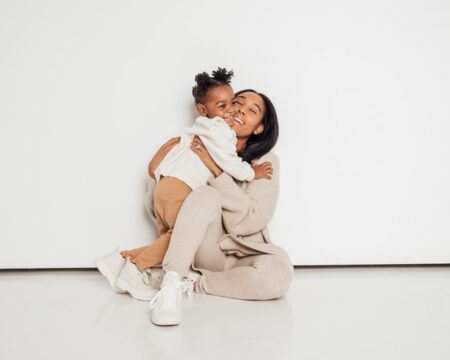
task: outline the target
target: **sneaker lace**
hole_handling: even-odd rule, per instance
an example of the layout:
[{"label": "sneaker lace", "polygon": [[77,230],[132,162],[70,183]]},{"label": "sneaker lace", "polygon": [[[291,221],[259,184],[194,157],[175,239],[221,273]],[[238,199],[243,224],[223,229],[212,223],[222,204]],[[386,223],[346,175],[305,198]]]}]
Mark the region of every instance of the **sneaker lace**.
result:
[{"label": "sneaker lace", "polygon": [[159,299],[161,299],[159,303],[162,306],[167,306],[171,307],[176,306],[180,306],[180,297],[184,292],[191,299],[193,292],[193,283],[191,279],[183,279],[180,281],[175,281],[164,283],[159,290],[152,299],[149,304],[150,309],[154,308]]}]

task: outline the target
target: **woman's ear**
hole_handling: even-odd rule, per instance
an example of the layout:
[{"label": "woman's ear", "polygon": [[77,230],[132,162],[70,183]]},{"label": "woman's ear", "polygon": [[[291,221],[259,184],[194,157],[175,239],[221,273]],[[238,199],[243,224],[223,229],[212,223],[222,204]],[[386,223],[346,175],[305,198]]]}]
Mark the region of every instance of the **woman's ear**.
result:
[{"label": "woman's ear", "polygon": [[203,104],[199,103],[195,105],[195,107],[197,111],[197,113],[201,116],[206,116],[207,114],[206,108]]},{"label": "woman's ear", "polygon": [[255,129],[253,132],[253,134],[257,135],[263,132],[264,128],[264,125],[260,123]]}]

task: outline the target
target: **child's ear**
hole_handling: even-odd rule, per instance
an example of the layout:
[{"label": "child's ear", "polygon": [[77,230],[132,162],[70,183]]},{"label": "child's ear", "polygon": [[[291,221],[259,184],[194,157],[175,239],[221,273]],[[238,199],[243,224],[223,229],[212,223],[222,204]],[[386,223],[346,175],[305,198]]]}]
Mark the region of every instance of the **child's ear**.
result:
[{"label": "child's ear", "polygon": [[257,135],[263,132],[264,128],[264,125],[263,124],[259,124],[256,129],[252,132],[256,135]]},{"label": "child's ear", "polygon": [[207,114],[206,108],[203,104],[199,103],[195,105],[195,107],[197,111],[197,113],[201,116],[206,116]]}]

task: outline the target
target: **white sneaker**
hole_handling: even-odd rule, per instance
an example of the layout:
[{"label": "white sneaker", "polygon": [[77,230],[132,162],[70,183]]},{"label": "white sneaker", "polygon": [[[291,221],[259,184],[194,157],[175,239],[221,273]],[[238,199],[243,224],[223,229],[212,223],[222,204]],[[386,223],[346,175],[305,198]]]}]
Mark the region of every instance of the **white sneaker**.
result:
[{"label": "white sneaker", "polygon": [[131,262],[130,258],[128,257],[125,264],[115,282],[115,286],[120,289],[131,294],[135,298],[139,300],[147,301],[151,299],[155,295],[156,291],[150,284],[150,275],[146,270],[141,273],[135,264]]},{"label": "white sneaker", "polygon": [[164,277],[161,283],[161,288],[148,305],[151,310],[151,321],[156,325],[178,325],[181,321],[181,316],[182,294],[185,289],[184,283],[179,273],[174,271],[169,271],[163,275]]},{"label": "white sneaker", "polygon": [[123,293],[124,291],[116,287],[115,284],[117,278],[126,261],[126,259],[120,255],[120,251],[119,247],[112,252],[97,260],[96,265],[101,274],[106,277],[106,278],[113,289],[118,292]]}]

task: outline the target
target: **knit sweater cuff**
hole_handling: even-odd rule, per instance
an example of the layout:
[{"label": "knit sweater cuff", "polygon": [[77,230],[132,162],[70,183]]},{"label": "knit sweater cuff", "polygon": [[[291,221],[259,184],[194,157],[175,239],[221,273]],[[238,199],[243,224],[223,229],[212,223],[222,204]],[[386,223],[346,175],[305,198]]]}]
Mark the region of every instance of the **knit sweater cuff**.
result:
[{"label": "knit sweater cuff", "polygon": [[227,189],[233,186],[237,186],[233,179],[228,173],[224,172],[222,172],[219,176],[215,177],[213,174],[207,179],[208,184],[215,188],[219,189],[217,190],[223,189]]}]

